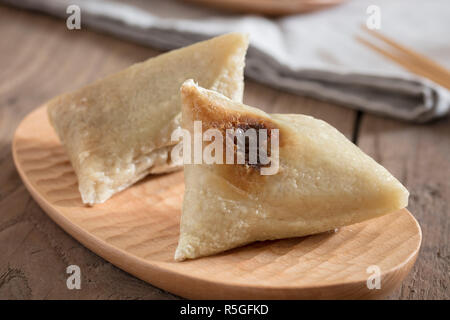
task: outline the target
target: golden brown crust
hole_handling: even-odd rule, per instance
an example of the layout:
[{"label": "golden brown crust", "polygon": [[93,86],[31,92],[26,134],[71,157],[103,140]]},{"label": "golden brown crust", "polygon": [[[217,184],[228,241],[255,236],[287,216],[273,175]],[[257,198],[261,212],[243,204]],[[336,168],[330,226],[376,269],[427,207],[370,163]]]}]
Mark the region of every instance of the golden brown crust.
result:
[{"label": "golden brown crust", "polygon": [[[202,126],[203,132],[209,129],[218,129],[225,138],[227,129],[243,129],[244,131],[251,128],[258,130],[263,129],[267,129],[268,145],[268,155],[270,158],[270,138],[273,129],[279,129],[279,146],[280,150],[288,147],[287,140],[289,128],[285,128],[271,119],[267,114],[260,110],[243,105],[239,103],[234,103],[232,109],[225,97],[223,100],[214,99],[216,100],[208,99],[208,91],[198,87],[192,82],[186,81],[181,88],[181,93],[184,101],[188,102],[183,104],[183,127],[192,131],[192,125],[193,121],[202,121]],[[258,193],[258,189],[262,187],[268,182],[270,182],[270,176],[261,174],[261,167],[268,166],[259,164],[253,165],[247,162],[244,164],[212,164],[216,173],[231,184],[245,192]],[[224,151],[226,146],[226,142],[224,138],[223,144]],[[225,152],[223,162],[226,163]],[[198,93],[203,90],[202,94]],[[236,153],[234,158],[236,161]],[[236,106],[240,107],[238,110]]]},{"label": "golden brown crust", "polygon": [[[243,129],[244,131],[250,128],[258,129],[267,129],[269,138],[271,135],[271,130],[276,129],[280,130],[279,143],[280,148],[286,145],[288,135],[281,134],[281,131],[290,130],[283,127],[278,123],[274,121],[264,112],[255,108],[251,108],[240,103],[234,104],[234,109],[230,109],[229,103],[226,99],[210,101],[207,97],[207,91],[205,96],[197,94],[201,88],[198,87],[188,80],[181,88],[183,99],[190,102],[183,105],[186,109],[183,116],[183,127],[191,129],[192,123],[197,120],[202,121],[202,125],[204,130],[213,128],[218,130],[225,134],[227,129]],[[239,105],[239,109],[235,108]],[[189,118],[185,117],[189,114]]]}]

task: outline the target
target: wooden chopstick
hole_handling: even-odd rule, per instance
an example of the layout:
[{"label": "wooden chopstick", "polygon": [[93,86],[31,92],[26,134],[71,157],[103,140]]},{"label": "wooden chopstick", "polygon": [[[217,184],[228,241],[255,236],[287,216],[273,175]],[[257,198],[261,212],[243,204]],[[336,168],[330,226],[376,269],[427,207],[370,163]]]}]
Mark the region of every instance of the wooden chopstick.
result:
[{"label": "wooden chopstick", "polygon": [[450,77],[450,71],[436,62],[421,54],[396,42],[392,39],[374,30],[369,29],[363,25],[363,29],[368,33],[395,48],[400,52],[408,56],[412,59],[430,68],[443,73]]},{"label": "wooden chopstick", "polygon": [[409,60],[398,56],[378,46],[359,36],[355,36],[357,40],[371,49],[384,56],[408,70],[420,76],[425,77],[449,89],[450,89],[450,81],[440,74],[441,73],[434,72],[426,68],[422,67],[418,64],[416,64]]},{"label": "wooden chopstick", "polygon": [[356,36],[357,40],[371,49],[384,56],[394,62],[402,66],[406,69],[416,74],[429,79],[449,89],[450,89],[450,72],[449,70],[428,58],[423,55],[416,52],[399,44],[393,40],[373,30],[369,30],[366,26],[362,26],[363,29],[387,45],[387,49],[384,49],[380,46],[378,46],[368,40],[363,38],[360,36]]}]

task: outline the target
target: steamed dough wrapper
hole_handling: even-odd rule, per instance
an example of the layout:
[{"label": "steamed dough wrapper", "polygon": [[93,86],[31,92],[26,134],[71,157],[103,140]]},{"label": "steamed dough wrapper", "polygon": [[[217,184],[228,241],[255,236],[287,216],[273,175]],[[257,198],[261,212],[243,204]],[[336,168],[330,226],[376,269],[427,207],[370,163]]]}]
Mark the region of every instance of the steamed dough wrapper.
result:
[{"label": "steamed dough wrapper", "polygon": [[407,205],[409,192],[387,170],[365,154],[336,129],[325,122],[308,116],[296,114],[267,114],[260,110],[232,101],[219,93],[199,87],[192,81],[186,81],[181,88],[182,102],[182,127],[192,132],[194,120],[201,120],[203,132],[211,128],[250,127],[279,129],[279,169],[276,175],[261,175],[258,168],[244,164],[185,164],[185,192],[178,247],[175,254],[175,260],[192,259],[217,253],[256,241],[311,235],[374,218],[401,209]]},{"label": "steamed dough wrapper", "polygon": [[79,188],[83,202],[89,204],[102,203],[113,195],[134,183],[150,173],[160,173],[170,171],[180,167],[181,163],[174,163],[170,158],[170,152],[174,144],[171,140],[171,134],[179,125],[181,117],[181,105],[179,88],[186,79],[193,78],[204,87],[213,89],[236,101],[242,101],[243,91],[243,69],[248,40],[245,35],[235,33],[222,36],[158,56],[133,66],[72,93],[61,95],[48,103],[48,113],[50,120],[67,152],[78,178]]}]

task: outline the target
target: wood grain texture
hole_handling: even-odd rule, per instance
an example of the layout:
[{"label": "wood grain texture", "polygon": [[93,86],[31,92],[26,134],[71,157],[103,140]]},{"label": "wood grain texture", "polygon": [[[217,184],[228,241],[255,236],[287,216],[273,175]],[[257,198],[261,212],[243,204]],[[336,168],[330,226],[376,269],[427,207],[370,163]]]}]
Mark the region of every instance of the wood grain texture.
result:
[{"label": "wood grain texture", "polygon": [[[69,91],[156,54],[156,51],[83,29],[79,31],[67,31],[64,21],[36,14],[0,6],[0,168],[0,270],[0,298],[57,299],[172,299],[176,297],[131,276],[96,255],[66,233],[49,218],[31,197],[21,181],[14,166],[11,153],[11,141],[15,129],[26,114],[52,97],[62,92]],[[390,295],[390,299],[441,299],[449,296],[443,293],[449,282],[448,223],[448,192],[435,191],[449,176],[437,171],[435,165],[409,168],[407,175],[421,181],[422,188],[411,186],[412,180],[407,183],[414,193],[411,202],[412,210],[419,220],[424,231],[421,253],[412,273],[394,293]],[[394,163],[385,159],[395,159],[395,146],[412,144],[397,159],[409,158],[411,164],[421,150],[413,147],[415,139],[428,131],[427,141],[438,140],[440,145],[450,145],[450,136],[441,122],[424,126],[416,126],[364,115],[359,136],[363,150],[378,157],[387,168],[400,178],[404,162]],[[335,105],[287,94],[246,80],[245,102],[260,107],[269,112],[296,112],[309,114],[327,121],[350,138],[354,135],[357,121],[356,112]],[[68,290],[65,284],[67,276],[65,269],[70,263],[79,265],[82,272],[82,290]],[[424,164],[436,164],[443,156],[436,157],[436,147],[419,156]],[[401,127],[405,134],[400,138],[392,138],[393,133],[401,131],[396,129],[391,131],[391,136],[384,135],[384,120],[391,126]],[[374,148],[375,136],[383,136],[383,146],[389,146],[387,151],[379,147]],[[435,186],[432,191],[422,185]],[[423,189],[427,190],[424,196],[420,193]]]},{"label": "wood grain texture", "polygon": [[[260,242],[208,257],[184,262],[175,262],[173,258],[179,235],[179,222],[184,191],[183,172],[151,176],[109,199],[106,203],[92,207],[83,205],[78,189],[77,178],[66,154],[47,118],[45,106],[34,111],[24,119],[17,129],[13,141],[13,157],[21,177],[33,197],[52,219],[71,235],[93,251],[122,269],[161,288],[187,298],[205,299],[343,299],[383,297],[399,284],[414,264],[421,244],[421,231],[417,222],[406,209],[369,221],[342,228],[338,232],[285,240]],[[367,286],[367,267],[377,265],[381,271],[381,290],[370,290]]]},{"label": "wood grain texture", "polygon": [[418,263],[409,277],[392,297],[399,297],[407,299],[450,299],[449,285],[450,275],[449,229],[450,217],[449,210],[450,188],[450,118],[446,118],[427,125],[414,125],[370,115],[363,115],[358,140],[358,145],[378,162],[384,166],[406,186],[410,192],[409,209],[414,213],[422,227],[424,240]]}]

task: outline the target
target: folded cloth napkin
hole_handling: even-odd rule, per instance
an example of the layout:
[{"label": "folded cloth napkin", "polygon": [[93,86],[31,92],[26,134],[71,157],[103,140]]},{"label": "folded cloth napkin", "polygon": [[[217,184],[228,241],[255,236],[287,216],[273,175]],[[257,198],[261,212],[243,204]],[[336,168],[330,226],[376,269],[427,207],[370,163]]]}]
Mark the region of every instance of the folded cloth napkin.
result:
[{"label": "folded cloth napkin", "polygon": [[[135,0],[124,2],[100,0],[0,0],[12,5],[48,13],[62,17],[68,17],[66,10],[69,5],[79,5],[81,12],[81,27],[92,27],[143,44],[165,50],[181,47],[216,35],[234,31],[244,32],[250,35],[250,45],[245,73],[249,77],[265,84],[295,93],[335,102],[356,109],[416,122],[425,122],[450,113],[450,95],[448,90],[424,78],[415,76],[357,42],[354,38],[368,18],[367,9],[373,0],[350,1],[330,9],[302,15],[294,15],[273,19],[257,16],[226,13],[184,3],[180,1],[154,0]],[[450,9],[450,0],[425,1],[421,0],[377,0],[376,4],[381,10],[381,32],[407,46],[414,48],[448,68],[450,64],[450,20],[448,16]]]}]

